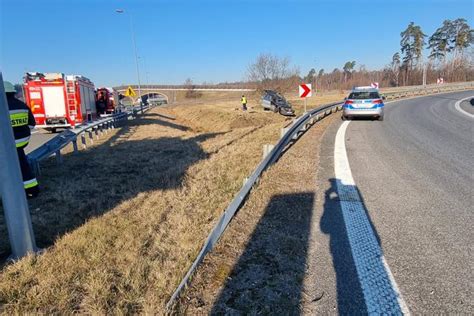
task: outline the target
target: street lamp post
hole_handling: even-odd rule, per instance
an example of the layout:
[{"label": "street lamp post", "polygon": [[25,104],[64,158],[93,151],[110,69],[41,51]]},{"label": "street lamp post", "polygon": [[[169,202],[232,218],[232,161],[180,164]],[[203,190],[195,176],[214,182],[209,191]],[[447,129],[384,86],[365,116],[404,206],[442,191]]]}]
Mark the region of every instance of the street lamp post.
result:
[{"label": "street lamp post", "polygon": [[[135,35],[133,27],[132,17],[130,13],[127,15],[129,16],[132,42],[135,58],[137,75],[138,83],[138,89],[139,99],[141,112],[143,115],[143,106],[141,92],[140,72],[139,69],[138,55],[137,51]],[[120,14],[124,13],[126,12],[122,9],[116,9],[116,12]]]}]

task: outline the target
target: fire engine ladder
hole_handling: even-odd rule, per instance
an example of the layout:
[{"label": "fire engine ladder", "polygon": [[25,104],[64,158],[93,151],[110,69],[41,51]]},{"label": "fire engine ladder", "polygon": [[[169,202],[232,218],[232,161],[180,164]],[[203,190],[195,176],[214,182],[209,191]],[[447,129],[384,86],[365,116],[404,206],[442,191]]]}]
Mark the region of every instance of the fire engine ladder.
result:
[{"label": "fire engine ladder", "polygon": [[66,86],[67,96],[67,100],[68,108],[70,116],[74,116],[75,119],[77,116],[77,106],[75,96],[76,91],[75,90],[75,85],[73,81],[67,81]]}]

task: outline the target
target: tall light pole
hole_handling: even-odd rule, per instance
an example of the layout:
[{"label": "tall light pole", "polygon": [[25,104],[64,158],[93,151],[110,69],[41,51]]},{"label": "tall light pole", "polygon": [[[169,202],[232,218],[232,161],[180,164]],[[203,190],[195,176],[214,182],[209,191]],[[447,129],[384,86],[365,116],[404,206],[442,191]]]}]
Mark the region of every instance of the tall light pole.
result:
[{"label": "tall light pole", "polygon": [[[136,64],[137,77],[138,81],[138,89],[139,99],[141,112],[143,115],[143,107],[141,93],[141,88],[140,75],[138,57],[136,43],[134,30],[133,25],[132,17],[130,13],[128,15],[129,17],[131,33],[132,40],[132,44],[134,52]],[[124,13],[126,12],[122,9],[116,9],[116,12],[120,14]]]}]

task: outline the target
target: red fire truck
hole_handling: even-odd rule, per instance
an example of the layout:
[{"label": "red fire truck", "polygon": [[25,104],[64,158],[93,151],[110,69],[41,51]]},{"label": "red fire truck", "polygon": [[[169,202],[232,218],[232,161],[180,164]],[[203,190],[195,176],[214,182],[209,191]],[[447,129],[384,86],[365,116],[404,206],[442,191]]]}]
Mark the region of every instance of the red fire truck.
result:
[{"label": "red fire truck", "polygon": [[97,112],[101,114],[113,114],[118,104],[118,92],[112,88],[105,87],[101,87],[97,89],[96,98],[96,104]]},{"label": "red fire truck", "polygon": [[65,75],[61,73],[35,73],[28,72],[24,78],[24,91],[25,101],[31,109],[36,121],[37,127],[44,128],[48,130],[54,131],[58,128],[67,128],[76,126],[96,118],[96,114],[94,84],[88,79],[82,76],[72,75]]}]

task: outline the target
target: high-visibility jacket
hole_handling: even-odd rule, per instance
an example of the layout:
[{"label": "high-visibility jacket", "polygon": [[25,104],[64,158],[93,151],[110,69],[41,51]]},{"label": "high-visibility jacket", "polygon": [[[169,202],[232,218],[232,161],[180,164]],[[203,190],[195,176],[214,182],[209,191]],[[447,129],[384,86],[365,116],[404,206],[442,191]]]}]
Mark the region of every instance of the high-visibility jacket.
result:
[{"label": "high-visibility jacket", "polygon": [[242,97],[241,99],[241,103],[243,104],[247,104],[247,100],[246,97]]},{"label": "high-visibility jacket", "polygon": [[13,130],[20,166],[23,180],[24,188],[27,194],[33,194],[34,192],[38,193],[38,182],[29,165],[28,160],[24,152],[24,148],[28,145],[31,134],[30,129],[35,126],[35,120],[33,115],[27,105],[23,102],[15,98],[14,96],[7,94],[7,100],[8,102],[10,119]]},{"label": "high-visibility jacket", "polygon": [[27,146],[31,135],[30,131],[30,127],[32,128],[36,125],[34,117],[27,105],[23,102],[17,99],[13,96],[8,96],[7,98],[9,109],[10,119],[14,134],[16,146],[18,148],[23,148]]}]

